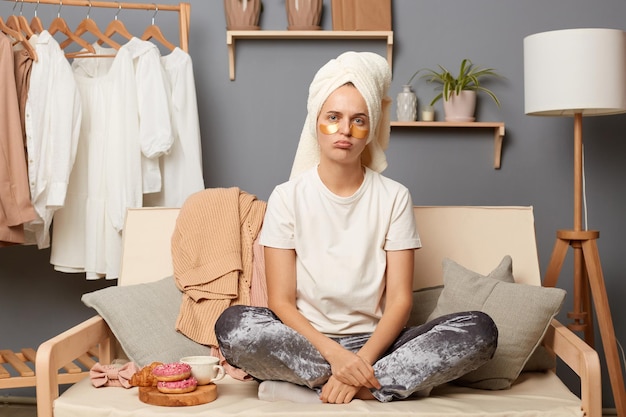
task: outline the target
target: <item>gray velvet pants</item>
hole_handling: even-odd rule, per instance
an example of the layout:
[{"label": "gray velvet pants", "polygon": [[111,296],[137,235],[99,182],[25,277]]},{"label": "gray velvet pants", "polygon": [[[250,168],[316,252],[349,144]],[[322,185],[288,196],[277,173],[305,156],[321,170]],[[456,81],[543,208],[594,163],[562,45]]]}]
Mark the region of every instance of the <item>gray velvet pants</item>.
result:
[{"label": "gray velvet pants", "polygon": [[[498,331],[492,319],[484,313],[474,311],[445,315],[423,325],[405,329],[385,354],[373,366],[376,376],[382,387],[371,392],[381,402],[407,398],[414,393],[427,392],[433,387],[453,380],[479,367],[492,357],[496,349]],[[223,313],[216,323],[215,329],[222,353],[229,364],[241,369],[258,380],[274,380],[285,381],[319,390],[331,375],[331,367],[316,349],[306,338],[282,323],[272,311],[266,308],[245,306],[231,306]],[[366,342],[371,334],[359,334],[333,339],[349,350],[356,353]]]}]

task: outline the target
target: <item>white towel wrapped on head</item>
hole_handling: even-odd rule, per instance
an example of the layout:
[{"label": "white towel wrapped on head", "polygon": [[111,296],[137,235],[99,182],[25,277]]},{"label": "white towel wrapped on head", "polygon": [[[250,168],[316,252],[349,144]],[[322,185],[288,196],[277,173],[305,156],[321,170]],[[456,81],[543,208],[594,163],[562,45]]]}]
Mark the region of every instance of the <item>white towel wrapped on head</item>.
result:
[{"label": "white towel wrapped on head", "polygon": [[342,53],[338,58],[329,61],[316,74],[309,88],[309,95],[307,105],[307,115],[292,168],[290,179],[319,164],[320,154],[317,138],[317,119],[323,105],[331,93],[346,83],[351,82],[358,90],[364,98],[367,104],[370,120],[371,129],[367,140],[367,146],[362,155],[362,164],[377,172],[382,172],[387,166],[386,158],[384,152],[389,144],[390,126],[390,111],[391,99],[387,94],[391,81],[391,70],[386,60],[380,55],[369,52],[350,52]]}]

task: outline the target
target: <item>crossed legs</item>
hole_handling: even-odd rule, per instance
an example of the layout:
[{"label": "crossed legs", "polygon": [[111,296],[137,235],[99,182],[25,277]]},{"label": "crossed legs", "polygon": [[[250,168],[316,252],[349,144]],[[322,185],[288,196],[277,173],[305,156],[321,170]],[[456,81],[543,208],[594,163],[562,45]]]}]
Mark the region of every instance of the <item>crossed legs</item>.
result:
[{"label": "crossed legs", "polygon": [[[463,312],[443,316],[422,325],[405,329],[383,357],[373,365],[376,377],[382,385],[381,389],[371,391],[372,395],[381,402],[407,398],[416,393],[428,393],[431,388],[455,379],[479,367],[493,356],[497,343],[497,328],[489,316],[481,312]],[[297,332],[282,323],[272,311],[266,308],[245,306],[232,306],[225,311],[218,320],[215,328],[222,353],[230,364],[243,370],[260,381],[284,381],[314,389],[321,388],[331,375],[331,367],[309,341]],[[357,334],[334,339],[345,348],[354,352],[358,351],[369,338],[370,334]]]}]

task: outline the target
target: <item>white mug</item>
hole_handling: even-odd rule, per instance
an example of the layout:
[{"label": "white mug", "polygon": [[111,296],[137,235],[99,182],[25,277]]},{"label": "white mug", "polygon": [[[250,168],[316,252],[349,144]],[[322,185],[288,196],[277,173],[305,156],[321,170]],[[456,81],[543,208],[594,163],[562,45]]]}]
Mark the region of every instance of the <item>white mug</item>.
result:
[{"label": "white mug", "polygon": [[205,385],[221,379],[226,375],[223,366],[219,365],[219,358],[212,356],[189,356],[180,359],[180,362],[185,363],[191,366],[191,371],[192,375],[198,381],[198,385]]}]

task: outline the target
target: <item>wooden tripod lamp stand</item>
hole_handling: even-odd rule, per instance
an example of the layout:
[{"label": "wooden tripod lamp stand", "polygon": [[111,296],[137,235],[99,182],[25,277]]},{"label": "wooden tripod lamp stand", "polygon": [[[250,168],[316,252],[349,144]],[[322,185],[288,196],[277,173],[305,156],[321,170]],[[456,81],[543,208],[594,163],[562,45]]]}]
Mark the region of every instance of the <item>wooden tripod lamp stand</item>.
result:
[{"label": "wooden tripod lamp stand", "polygon": [[616,409],[619,417],[626,417],[626,397],[623,374],[596,241],[599,236],[599,231],[587,230],[583,227],[583,156],[582,123],[583,116],[608,115],[626,112],[626,33],[620,30],[588,28],[551,31],[527,36],[524,41],[525,112],[530,115],[551,116],[574,116],[574,230],[559,230],[549,265],[544,280],[544,286],[555,286],[569,248],[573,248],[574,262],[573,311],[567,315],[574,321],[569,326],[572,330],[584,332],[584,341],[594,347],[593,321],[591,316],[592,300],[596,313]]}]

